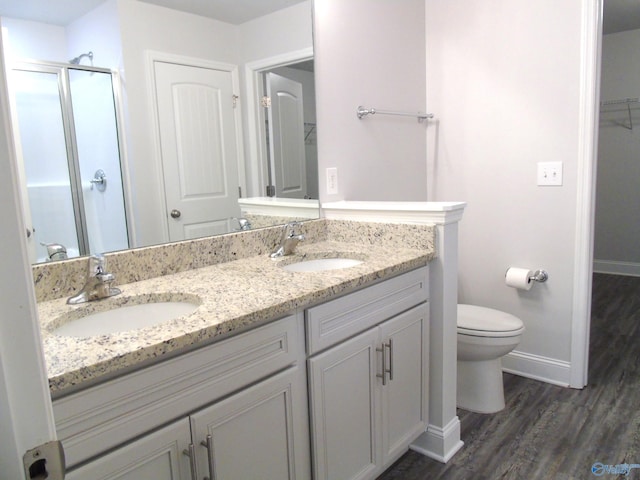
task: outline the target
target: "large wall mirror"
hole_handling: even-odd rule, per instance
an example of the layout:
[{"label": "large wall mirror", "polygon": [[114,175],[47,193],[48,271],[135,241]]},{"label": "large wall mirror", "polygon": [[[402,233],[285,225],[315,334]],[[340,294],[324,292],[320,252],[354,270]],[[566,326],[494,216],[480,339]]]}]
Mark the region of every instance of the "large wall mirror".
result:
[{"label": "large wall mirror", "polygon": [[47,0],[0,0],[4,52],[27,228],[26,237],[33,263],[157,244],[281,224],[296,219],[319,217],[311,0],[77,0],[54,6]]}]

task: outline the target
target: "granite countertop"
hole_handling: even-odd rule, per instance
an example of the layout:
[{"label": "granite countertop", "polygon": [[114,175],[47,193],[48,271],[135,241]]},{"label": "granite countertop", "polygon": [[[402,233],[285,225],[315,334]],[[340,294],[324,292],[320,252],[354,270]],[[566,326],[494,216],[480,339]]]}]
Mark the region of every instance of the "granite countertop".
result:
[{"label": "granite countertop", "polygon": [[[433,248],[405,248],[340,241],[321,241],[316,243],[300,244],[296,255],[274,260],[265,255],[250,257],[117,286],[123,291],[119,296],[75,306],[67,305],[65,297],[37,304],[51,394],[56,397],[157,361],[282,317],[296,310],[321,302],[384,278],[391,277],[425,265],[435,256]],[[196,299],[200,304],[193,313],[153,326],[131,331],[81,338],[57,335],[51,332],[61,324],[60,316],[80,315],[84,312],[107,310],[117,306],[139,302],[180,300]],[[305,273],[289,272],[280,267],[301,259],[306,255],[305,259],[339,256],[364,260],[359,265],[344,269]]]}]

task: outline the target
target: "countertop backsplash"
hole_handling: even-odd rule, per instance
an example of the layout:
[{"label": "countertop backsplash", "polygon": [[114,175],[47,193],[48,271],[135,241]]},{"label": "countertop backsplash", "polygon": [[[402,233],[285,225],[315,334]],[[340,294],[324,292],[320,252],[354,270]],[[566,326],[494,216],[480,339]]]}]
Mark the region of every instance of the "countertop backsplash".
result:
[{"label": "countertop backsplash", "polygon": [[[113,285],[126,284],[259,255],[268,255],[276,246],[282,235],[282,226],[272,227],[128,250],[105,254],[108,271],[117,277]],[[431,226],[318,219],[302,222],[301,232],[306,235],[305,244],[330,240],[394,247],[434,249],[435,228]],[[32,267],[37,303],[73,295],[84,285],[88,268],[86,257],[39,264]]]}]

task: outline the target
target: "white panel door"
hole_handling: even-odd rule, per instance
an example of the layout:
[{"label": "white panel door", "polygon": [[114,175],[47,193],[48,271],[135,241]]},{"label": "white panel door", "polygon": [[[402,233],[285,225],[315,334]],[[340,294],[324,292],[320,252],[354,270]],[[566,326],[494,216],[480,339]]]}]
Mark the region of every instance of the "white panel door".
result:
[{"label": "white panel door", "polygon": [[189,459],[183,451],[188,450],[190,442],[190,431],[188,419],[185,418],[143,437],[66,474],[66,480],[141,480],[145,479],[162,480],[191,480]]},{"label": "white panel door", "polygon": [[314,479],[319,480],[350,480],[371,478],[378,465],[376,416],[375,407],[376,384],[378,328],[373,328],[308,360],[310,397],[311,423],[315,460],[314,465]]},{"label": "white panel door", "polygon": [[230,219],[241,215],[237,201],[239,195],[237,138],[231,73],[227,71],[155,61],[154,65],[157,99],[158,121],[170,241],[176,241],[232,231]]},{"label": "white panel door", "polygon": [[275,185],[276,197],[281,198],[304,198],[307,194],[304,134],[303,97],[302,84],[273,73],[267,73],[267,94],[271,99],[271,107],[268,113],[272,181]]}]

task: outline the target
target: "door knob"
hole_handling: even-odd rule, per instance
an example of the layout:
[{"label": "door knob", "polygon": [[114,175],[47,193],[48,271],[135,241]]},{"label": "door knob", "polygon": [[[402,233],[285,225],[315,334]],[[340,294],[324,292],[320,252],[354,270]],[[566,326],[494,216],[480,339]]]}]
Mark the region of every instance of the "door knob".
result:
[{"label": "door knob", "polygon": [[175,219],[179,218],[181,216],[181,212],[179,210],[175,209],[172,209],[170,213],[171,217]]}]

